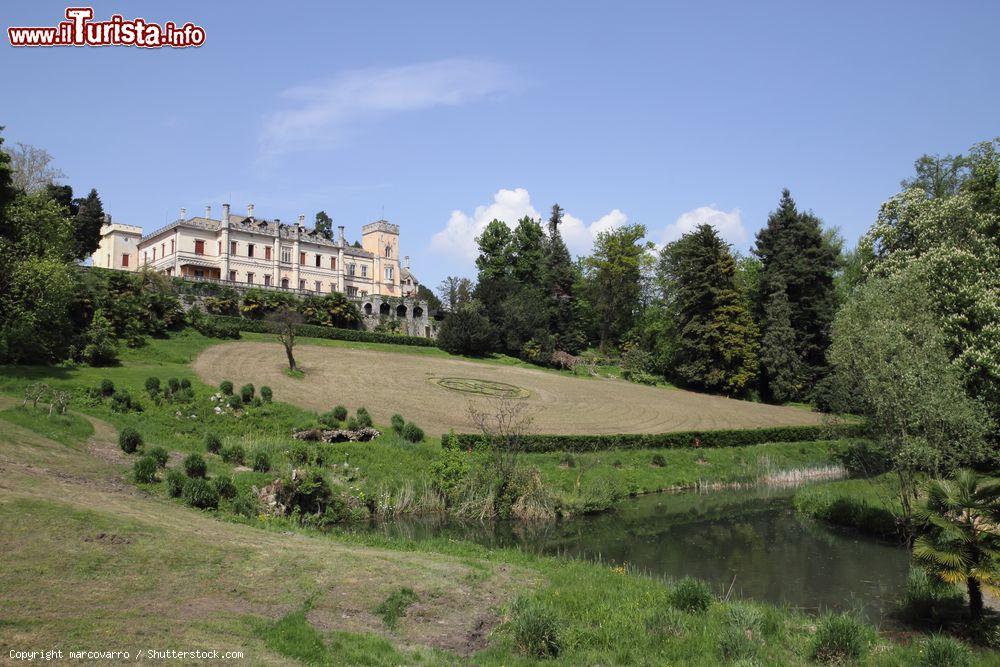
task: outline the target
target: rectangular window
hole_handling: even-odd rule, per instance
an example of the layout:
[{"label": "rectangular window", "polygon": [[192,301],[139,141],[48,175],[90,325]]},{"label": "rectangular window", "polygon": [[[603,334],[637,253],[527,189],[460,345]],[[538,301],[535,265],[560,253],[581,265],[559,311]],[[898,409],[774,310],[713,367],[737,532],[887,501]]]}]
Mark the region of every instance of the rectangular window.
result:
[{"label": "rectangular window", "polygon": [[247,255],[247,256],[251,258],[254,257],[254,244],[250,243],[252,244],[248,244]]},{"label": "rectangular window", "polygon": [[165,247],[165,243],[161,243],[161,257],[165,257],[166,256]]},{"label": "rectangular window", "polygon": [[171,239],[171,254],[174,254],[175,252],[175,240],[173,239]]},{"label": "rectangular window", "polygon": [[129,265],[129,255],[127,254],[123,254],[122,257],[122,262],[121,260],[122,267],[128,267]]},{"label": "rectangular window", "polygon": [[247,283],[249,284],[253,284],[254,282],[254,273],[248,273],[247,276]]},{"label": "rectangular window", "polygon": [[287,248],[281,248],[281,261],[285,263],[290,263],[290,250]]},{"label": "rectangular window", "polygon": [[230,254],[235,255],[237,252],[237,242],[235,241],[231,241],[230,244]]},{"label": "rectangular window", "polygon": [[356,274],[356,264],[352,263],[348,265],[348,275],[353,276],[357,275]]},{"label": "rectangular window", "polygon": [[336,283],[331,282],[330,285],[330,292],[332,293],[337,291],[337,288]]},{"label": "rectangular window", "polygon": [[237,273],[234,269],[229,272],[229,281],[234,282],[236,281],[237,277]]},{"label": "rectangular window", "polygon": [[367,269],[367,265],[362,265],[361,268],[361,273],[362,277],[367,277],[368,275]]},{"label": "rectangular window", "polygon": [[301,265],[305,265],[306,261],[306,254],[303,250],[303,252],[300,252],[299,263]]},{"label": "rectangular window", "polygon": [[196,269],[194,272],[194,276],[197,278],[203,278],[204,276],[204,271],[200,269]]},{"label": "rectangular window", "polygon": [[221,240],[219,241],[218,242],[218,247],[217,254],[221,256],[221,252],[222,244]]},{"label": "rectangular window", "polygon": [[330,260],[330,269],[332,270],[336,270],[336,257],[331,257]]},{"label": "rectangular window", "polygon": [[321,281],[315,281],[314,284],[314,288],[316,292],[322,292],[322,288]]},{"label": "rectangular window", "polygon": [[195,240],[195,251],[194,251],[196,255],[204,255],[204,240]]},{"label": "rectangular window", "polygon": [[148,253],[144,251],[143,259],[143,263],[146,264],[148,264]]},{"label": "rectangular window", "polygon": [[321,259],[322,259],[320,254],[316,254],[315,257],[315,267],[321,267]]},{"label": "rectangular window", "polygon": [[266,246],[268,247],[265,247],[265,260],[271,260],[272,256],[272,249],[270,246]]},{"label": "rectangular window", "polygon": [[271,284],[271,277],[269,274],[265,274],[264,277],[264,286],[270,286]]},{"label": "rectangular window", "polygon": [[304,279],[300,279],[299,284],[299,289],[301,290],[305,290],[306,281]]},{"label": "rectangular window", "polygon": [[347,289],[347,295],[351,297],[355,297],[358,296],[358,288],[354,286],[348,286]]},{"label": "rectangular window", "polygon": [[390,283],[393,279],[393,267],[388,265],[385,269],[385,280]]}]

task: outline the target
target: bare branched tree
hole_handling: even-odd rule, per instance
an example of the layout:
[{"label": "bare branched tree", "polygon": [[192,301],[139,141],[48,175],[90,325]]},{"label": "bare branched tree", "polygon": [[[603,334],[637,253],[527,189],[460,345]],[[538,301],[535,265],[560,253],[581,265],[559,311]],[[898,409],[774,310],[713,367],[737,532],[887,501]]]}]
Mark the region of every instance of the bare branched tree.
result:
[{"label": "bare branched tree", "polygon": [[494,472],[499,483],[498,495],[502,495],[511,482],[517,469],[519,457],[524,450],[524,438],[528,433],[534,417],[527,403],[518,399],[498,397],[485,399],[478,403],[469,403],[468,414],[488,445]]},{"label": "bare branched tree", "polygon": [[56,183],[66,176],[62,171],[52,166],[53,156],[44,149],[22,143],[16,143],[9,152],[11,158],[12,178],[14,186],[29,193],[41,190],[51,183]]},{"label": "bare branched tree", "polygon": [[269,315],[267,319],[278,324],[278,339],[284,346],[289,366],[290,371],[297,371],[297,365],[293,355],[296,333],[296,328],[304,322],[303,316],[293,309],[287,306],[283,306]]}]

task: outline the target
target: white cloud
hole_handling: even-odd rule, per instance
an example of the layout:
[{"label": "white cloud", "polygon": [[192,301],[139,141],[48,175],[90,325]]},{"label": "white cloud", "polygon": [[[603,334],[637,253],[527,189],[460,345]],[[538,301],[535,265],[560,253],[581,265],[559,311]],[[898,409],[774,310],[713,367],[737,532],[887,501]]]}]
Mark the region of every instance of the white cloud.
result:
[{"label": "white cloud", "polygon": [[676,221],[664,229],[662,235],[662,243],[668,243],[678,239],[684,234],[691,232],[699,225],[706,223],[714,227],[723,239],[732,244],[738,246],[744,244],[748,238],[748,233],[743,225],[741,212],[738,208],[728,212],[717,209],[712,205],[699,207],[681,214]]},{"label": "white cloud", "polygon": [[272,155],[305,148],[327,148],[337,143],[348,125],[364,120],[389,114],[447,106],[458,106],[515,90],[520,87],[520,82],[510,69],[500,64],[470,59],[448,59],[439,61],[389,68],[370,68],[348,71],[326,82],[290,88],[282,93],[282,97],[291,101],[291,107],[266,116],[260,135],[260,148],[263,155]]},{"label": "white cloud", "polygon": [[[531,203],[530,195],[525,188],[500,189],[494,195],[492,204],[478,206],[471,215],[459,210],[454,210],[444,228],[433,235],[430,242],[430,250],[439,255],[451,257],[470,265],[478,253],[478,248],[475,240],[490,221],[497,218],[513,228],[519,219],[526,216],[536,219],[543,218]],[[575,255],[589,254],[596,234],[624,225],[629,219],[620,209],[615,209],[589,225],[566,211],[560,231],[570,252]]]}]

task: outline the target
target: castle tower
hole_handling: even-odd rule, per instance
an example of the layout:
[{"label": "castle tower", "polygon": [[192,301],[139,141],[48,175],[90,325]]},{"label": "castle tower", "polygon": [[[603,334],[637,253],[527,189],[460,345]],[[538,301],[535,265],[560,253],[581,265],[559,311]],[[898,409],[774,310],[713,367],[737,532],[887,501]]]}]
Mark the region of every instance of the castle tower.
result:
[{"label": "castle tower", "polygon": [[374,284],[375,294],[390,296],[400,296],[399,233],[399,226],[382,219],[362,226],[362,248],[374,255]]}]

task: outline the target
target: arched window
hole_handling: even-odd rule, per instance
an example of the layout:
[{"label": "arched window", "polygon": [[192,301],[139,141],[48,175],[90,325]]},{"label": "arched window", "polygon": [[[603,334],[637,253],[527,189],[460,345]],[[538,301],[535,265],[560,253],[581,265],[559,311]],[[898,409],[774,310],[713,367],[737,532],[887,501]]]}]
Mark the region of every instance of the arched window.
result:
[{"label": "arched window", "polygon": [[366,315],[371,315],[373,310],[372,304],[370,303],[365,303],[364,306],[364,311]]},{"label": "arched window", "polygon": [[282,278],[281,283],[281,287],[287,289],[289,285],[289,281],[288,278]]},{"label": "arched window", "polygon": [[385,248],[385,256],[386,258],[390,258],[392,249],[391,247],[392,246],[387,244]]},{"label": "arched window", "polygon": [[401,318],[405,318],[407,313],[407,309],[405,305],[401,304],[396,307],[396,315]]},{"label": "arched window", "polygon": [[419,318],[423,316],[423,309],[419,306],[415,306],[413,310],[413,317],[415,318]]},{"label": "arched window", "polygon": [[380,315],[389,315],[391,311],[390,305],[384,301],[380,306]]}]

